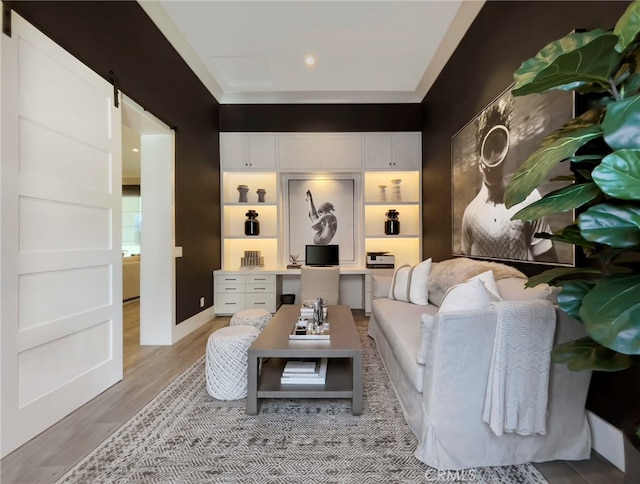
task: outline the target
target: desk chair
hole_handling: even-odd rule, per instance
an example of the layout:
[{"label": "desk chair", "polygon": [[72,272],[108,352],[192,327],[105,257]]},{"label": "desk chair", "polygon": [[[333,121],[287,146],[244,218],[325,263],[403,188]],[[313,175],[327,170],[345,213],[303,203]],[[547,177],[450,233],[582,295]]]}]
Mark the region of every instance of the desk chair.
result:
[{"label": "desk chair", "polygon": [[338,266],[326,267],[301,266],[301,303],[308,299],[313,299],[320,297],[326,300],[328,305],[335,305],[339,304],[339,284],[340,270]]}]

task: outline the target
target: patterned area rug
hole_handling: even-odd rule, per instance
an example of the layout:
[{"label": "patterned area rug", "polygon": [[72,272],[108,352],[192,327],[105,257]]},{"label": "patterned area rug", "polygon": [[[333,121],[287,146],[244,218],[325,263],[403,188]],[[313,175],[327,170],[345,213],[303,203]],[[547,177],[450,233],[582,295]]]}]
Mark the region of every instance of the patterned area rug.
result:
[{"label": "patterned area rug", "polygon": [[288,400],[284,399],[261,400],[260,415],[246,416],[244,400],[230,402],[213,400],[205,390],[205,361],[203,357],[174,381],[143,409],[57,482],[62,483],[299,483],[346,484],[456,482],[498,484],[538,484],[547,482],[532,465],[472,469],[456,472],[440,472],[423,464],[412,455],[417,442],[405,422],[398,402],[373,341],[366,334],[366,329],[359,328],[364,350],[364,410],[361,416],[352,416],[349,399]]}]

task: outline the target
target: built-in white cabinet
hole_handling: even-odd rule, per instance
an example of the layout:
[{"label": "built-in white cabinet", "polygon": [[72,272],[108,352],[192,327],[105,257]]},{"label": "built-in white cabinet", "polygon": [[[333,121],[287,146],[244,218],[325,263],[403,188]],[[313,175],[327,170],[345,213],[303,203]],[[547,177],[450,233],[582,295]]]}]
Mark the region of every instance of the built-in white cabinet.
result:
[{"label": "built-in white cabinet", "polygon": [[358,134],[301,134],[293,133],[278,136],[278,170],[289,172],[310,172],[310,167],[314,167],[311,171],[322,172],[350,172],[362,170],[362,136]]},{"label": "built-in white cabinet", "polygon": [[248,309],[265,309],[274,314],[276,310],[276,276],[271,274],[214,273],[214,302],[216,309],[216,314],[223,315],[231,315],[241,310]]},{"label": "built-in white cabinet", "polygon": [[[419,263],[421,258],[422,222],[421,157],[421,132],[380,133],[220,133],[221,162],[222,250],[222,268],[224,272],[241,271],[241,260],[246,251],[259,251],[264,260],[264,270],[285,268],[288,262],[285,239],[288,233],[286,180],[288,175],[302,173],[307,177],[316,173],[321,176],[326,173],[356,174],[362,185],[356,192],[361,215],[354,234],[359,237],[357,246],[367,251],[388,252],[396,256],[396,265]],[[245,292],[223,291],[221,287],[216,289],[216,310],[247,305],[252,296]],[[399,212],[400,235],[388,235],[384,233],[385,214],[390,208]],[[257,211],[260,225],[259,236],[246,236],[244,230],[247,210]],[[359,265],[365,266],[365,253],[357,255]],[[240,201],[240,193],[246,187],[246,201]],[[266,194],[263,202],[259,201],[258,191]],[[221,300],[225,306],[219,306]]]},{"label": "built-in white cabinet", "polygon": [[221,166],[223,170],[245,170],[264,171],[276,169],[276,139],[274,134],[221,133],[220,138],[220,154]]},{"label": "built-in white cabinet", "polygon": [[372,133],[364,135],[364,160],[365,170],[421,170],[421,133]]}]

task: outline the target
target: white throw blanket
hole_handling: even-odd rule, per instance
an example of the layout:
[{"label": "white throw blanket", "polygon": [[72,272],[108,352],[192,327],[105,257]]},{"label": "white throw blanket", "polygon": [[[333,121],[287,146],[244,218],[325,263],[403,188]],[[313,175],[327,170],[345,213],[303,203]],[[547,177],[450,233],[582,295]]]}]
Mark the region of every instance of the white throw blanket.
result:
[{"label": "white throw blanket", "polygon": [[515,432],[520,435],[545,435],[546,425],[550,362],[550,356],[555,332],[556,318],[554,306],[547,300],[534,301],[505,301],[493,303],[489,306],[497,311],[497,324],[483,414],[483,421],[487,423],[496,435]]}]

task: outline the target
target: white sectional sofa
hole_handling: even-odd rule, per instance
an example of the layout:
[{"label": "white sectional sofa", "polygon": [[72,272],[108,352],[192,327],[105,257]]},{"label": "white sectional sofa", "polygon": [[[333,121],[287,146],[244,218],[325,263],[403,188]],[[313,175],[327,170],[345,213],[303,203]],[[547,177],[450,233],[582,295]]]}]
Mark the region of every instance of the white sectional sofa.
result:
[{"label": "white sectional sofa", "polygon": [[[439,311],[447,289],[491,268],[502,299],[533,300],[553,297],[550,286],[524,289],[524,275],[509,266],[461,258],[431,264],[428,276],[428,304],[417,304],[389,298],[389,290],[394,278],[374,275],[374,297],[368,332],[374,340],[399,400],[407,422],[418,441],[415,456],[429,466],[443,470],[455,470],[484,466],[498,466],[555,460],[580,460],[589,458],[591,448],[590,433],[585,412],[585,404],[591,373],[587,372],[571,372],[563,365],[550,363],[546,426],[545,435],[496,434],[482,419],[497,324],[496,310],[491,308],[477,310]],[[580,337],[584,334],[583,326],[556,308],[555,344]],[[431,325],[428,332],[424,320]],[[422,317],[425,313],[434,317]],[[552,315],[554,306],[549,306]]]}]

